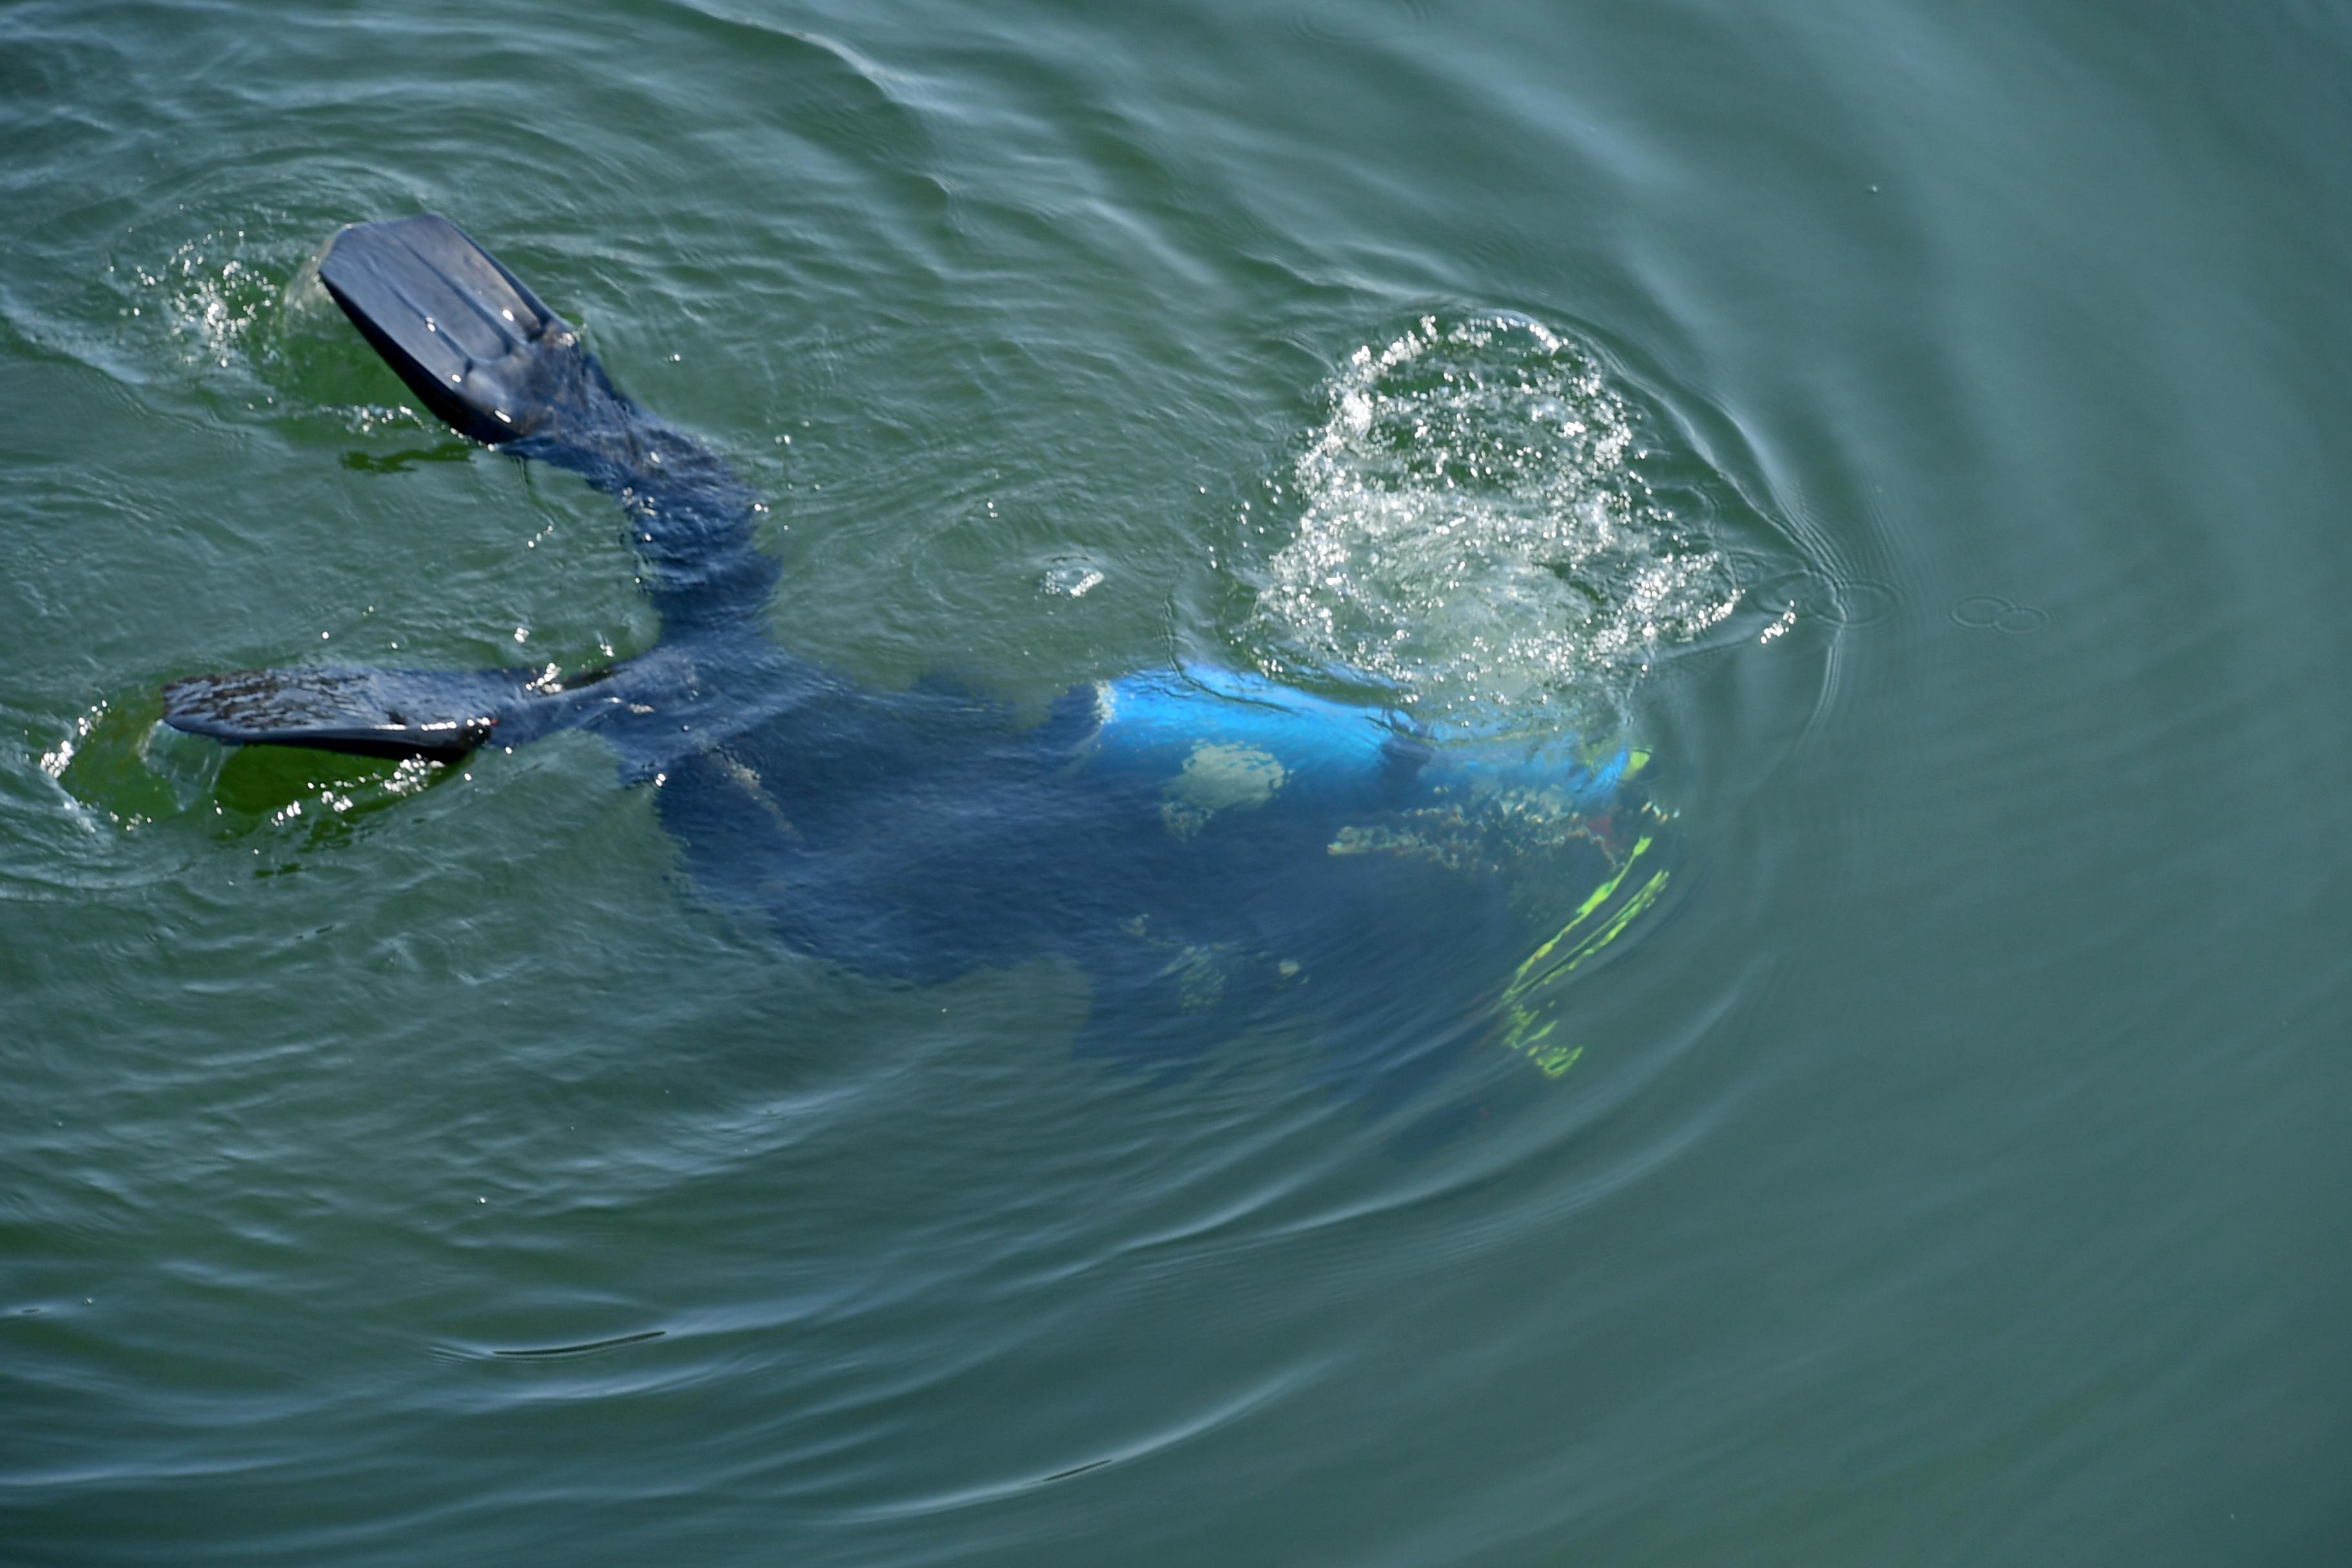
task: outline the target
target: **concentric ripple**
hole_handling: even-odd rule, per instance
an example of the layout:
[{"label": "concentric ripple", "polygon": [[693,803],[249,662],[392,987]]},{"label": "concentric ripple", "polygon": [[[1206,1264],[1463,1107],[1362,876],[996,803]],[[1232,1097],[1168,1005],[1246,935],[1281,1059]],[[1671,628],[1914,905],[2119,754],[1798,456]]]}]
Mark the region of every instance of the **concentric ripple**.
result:
[{"label": "concentric ripple", "polygon": [[1361,346],[1326,386],[1328,414],[1290,465],[1296,533],[1264,563],[1250,636],[1260,661],[1308,678],[1362,679],[1393,689],[1410,712],[1433,726],[1482,730],[1610,727],[1639,678],[1664,654],[1696,644],[1732,617],[1743,597],[1730,558],[1710,530],[1731,488],[1690,454],[1664,450],[1658,421],[1589,347],[1526,316],[1490,313],[1452,321],[1428,315],[1383,347]]}]

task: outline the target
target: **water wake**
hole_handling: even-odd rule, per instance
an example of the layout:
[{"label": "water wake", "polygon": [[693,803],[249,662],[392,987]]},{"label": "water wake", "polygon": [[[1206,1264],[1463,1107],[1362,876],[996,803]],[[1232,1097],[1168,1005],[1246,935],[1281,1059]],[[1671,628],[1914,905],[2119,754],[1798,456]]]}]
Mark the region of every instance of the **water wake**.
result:
[{"label": "water wake", "polygon": [[1606,731],[1617,725],[1634,684],[1661,655],[1696,643],[1740,605],[1734,567],[1689,505],[1671,504],[1654,478],[1655,422],[1587,347],[1525,316],[1492,314],[1449,322],[1429,316],[1383,347],[1360,347],[1326,387],[1328,414],[1290,466],[1296,533],[1261,565],[1249,639],[1261,664],[1310,679],[1360,679],[1391,689],[1408,711],[1434,729]]}]

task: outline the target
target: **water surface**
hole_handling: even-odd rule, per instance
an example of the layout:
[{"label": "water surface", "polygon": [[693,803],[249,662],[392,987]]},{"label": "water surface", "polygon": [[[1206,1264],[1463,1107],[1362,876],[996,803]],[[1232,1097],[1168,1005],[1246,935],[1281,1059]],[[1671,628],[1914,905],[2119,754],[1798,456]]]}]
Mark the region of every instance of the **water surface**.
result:
[{"label": "water surface", "polygon": [[[328,11],[34,1],[0,12],[0,500],[13,568],[0,585],[0,1558],[87,1563],[2330,1563],[2352,1550],[2346,936],[2352,934],[2342,409],[2352,31],[2334,6],[1548,5],[1522,0],[1084,7],[655,3]],[[1253,1030],[1171,1077],[1084,1054],[1085,977],[1049,961],[911,987],[814,963],[689,880],[647,797],[583,734],[445,771],[215,750],[152,732],[160,683],[183,672],[304,661],[595,665],[656,636],[605,501],[442,432],[300,279],[340,223],[445,211],[583,326],[622,384],[722,451],[768,495],[777,640],[887,688],[944,671],[1038,713],[1068,686],[1196,659],[1342,696],[1392,690],[1435,725],[1621,738],[1644,749],[1674,856],[1669,890],[1541,1004],[1581,1055],[1557,1077],[1490,1045],[1399,1104],[1349,1094],[1304,1026]]]}]

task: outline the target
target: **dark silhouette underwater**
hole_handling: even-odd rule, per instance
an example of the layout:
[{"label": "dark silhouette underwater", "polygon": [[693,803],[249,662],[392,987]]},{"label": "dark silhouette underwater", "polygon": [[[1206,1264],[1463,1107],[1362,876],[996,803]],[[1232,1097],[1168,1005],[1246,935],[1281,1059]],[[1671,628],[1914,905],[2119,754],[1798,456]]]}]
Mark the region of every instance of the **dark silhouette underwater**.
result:
[{"label": "dark silhouette underwater", "polygon": [[1510,1049],[1555,1077],[1577,1058],[1559,1026],[1557,985],[1654,901],[1664,881],[1637,750],[1584,751],[1569,738],[1440,740],[1385,710],[1337,702],[1244,673],[1187,665],[1070,689],[1040,723],[1021,724],[1007,703],[936,684],[878,691],[786,651],[768,636],[760,615],[780,570],[755,544],[756,498],[720,458],[619,394],[572,327],[453,224],[431,215],[345,227],[320,258],[318,277],[344,312],[431,412],[468,437],[579,474],[619,500],[662,635],[648,652],[584,673],[289,668],[193,676],[165,688],[165,722],[220,741],[452,762],[489,741],[510,748],[563,729],[593,730],[615,750],[625,783],[649,787],[696,882],[716,898],[760,910],[791,948],[870,974],[929,984],[972,969],[1060,953],[1086,973],[1094,999],[1082,1047],[1161,1071],[1182,1068],[1219,1042],[1275,1023],[1311,1031],[1328,1077],[1377,1103],[1403,1098],[1475,1045]]}]

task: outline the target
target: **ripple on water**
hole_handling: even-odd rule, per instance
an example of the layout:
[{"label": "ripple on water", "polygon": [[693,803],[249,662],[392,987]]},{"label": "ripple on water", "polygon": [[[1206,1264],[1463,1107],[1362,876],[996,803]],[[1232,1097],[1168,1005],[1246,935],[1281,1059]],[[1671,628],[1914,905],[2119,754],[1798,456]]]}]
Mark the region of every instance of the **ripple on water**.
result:
[{"label": "ripple on water", "polygon": [[1706,642],[1743,607],[1743,589],[1721,531],[1769,537],[1724,478],[1666,439],[1659,420],[1589,346],[1526,316],[1493,313],[1450,321],[1429,315],[1383,346],[1360,347],[1325,388],[1327,413],[1289,467],[1287,500],[1297,514],[1295,533],[1263,562],[1249,641],[1259,662],[1308,679],[1363,679],[1392,689],[1410,713],[1438,728],[1610,731],[1620,722],[1635,682],[1661,658]]},{"label": "ripple on water", "polygon": [[1389,40],[1423,26],[1430,19],[1428,0],[1316,0],[1301,11],[1295,25],[1302,36],[1324,43],[1365,43]]},{"label": "ripple on water", "polygon": [[[116,701],[97,703],[46,741],[34,763],[42,788],[26,784],[22,799],[0,808],[0,831],[44,846],[42,854],[19,856],[0,878],[0,900],[77,899],[100,888],[129,888],[180,879],[191,865],[236,845],[255,858],[246,873],[268,877],[297,865],[301,855],[347,842],[370,818],[457,773],[457,769],[416,759],[396,762],[280,747],[228,749],[161,724],[162,694],[151,688]],[[40,736],[47,726],[34,720],[26,728]]]}]

